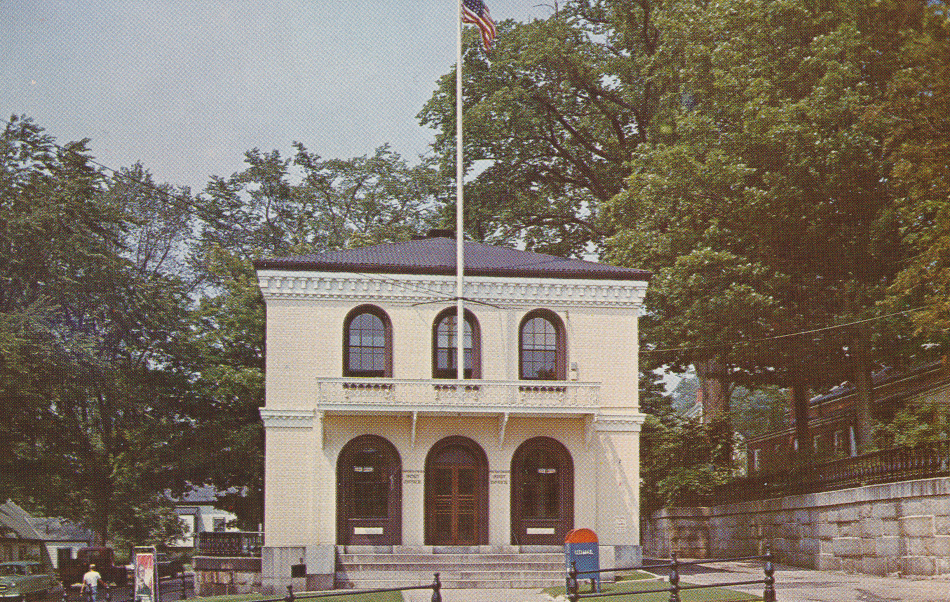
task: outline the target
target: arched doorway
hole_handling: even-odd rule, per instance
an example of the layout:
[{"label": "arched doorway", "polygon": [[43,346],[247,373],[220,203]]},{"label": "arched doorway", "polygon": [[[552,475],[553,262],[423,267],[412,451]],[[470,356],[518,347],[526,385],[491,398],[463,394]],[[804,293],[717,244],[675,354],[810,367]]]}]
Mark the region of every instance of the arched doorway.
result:
[{"label": "arched doorway", "polygon": [[341,451],[337,466],[337,489],[338,540],[341,545],[401,545],[401,461],[397,449],[387,440],[375,435],[362,435],[350,441]]},{"label": "arched doorway", "polygon": [[549,437],[536,437],[526,441],[519,446],[512,459],[511,478],[512,544],[517,545],[563,545],[565,536],[573,527],[573,464],[569,451],[559,442]]},{"label": "arched doorway", "polygon": [[486,455],[478,444],[466,437],[454,436],[442,440],[435,444],[427,456],[425,478],[426,512],[425,535],[426,545],[471,545],[488,544],[488,468]]}]

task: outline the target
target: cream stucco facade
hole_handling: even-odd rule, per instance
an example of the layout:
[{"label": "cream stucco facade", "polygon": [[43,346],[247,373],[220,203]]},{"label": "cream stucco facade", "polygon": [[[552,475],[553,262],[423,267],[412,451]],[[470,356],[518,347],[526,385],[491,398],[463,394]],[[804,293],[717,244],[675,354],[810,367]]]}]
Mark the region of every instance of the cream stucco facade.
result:
[{"label": "cream stucco facade", "polygon": [[[265,528],[267,549],[332,549],[354,534],[392,545],[422,548],[440,543],[434,516],[432,455],[442,441],[462,440],[486,465],[483,498],[475,512],[477,546],[515,546],[533,540],[555,545],[553,526],[525,526],[511,505],[526,503],[512,491],[522,477],[511,473],[522,444],[553,440],[564,465],[538,472],[570,472],[566,508],[547,511],[565,516],[566,528],[589,527],[599,534],[601,545],[626,550],[639,546],[639,431],[644,417],[638,410],[637,319],[647,284],[645,280],[478,276],[465,278],[465,313],[475,319],[480,378],[460,381],[433,378],[434,328],[440,314],[455,307],[456,282],[453,276],[415,273],[366,273],[258,267],[258,278],[267,306],[266,406],[260,411],[265,425]],[[398,467],[397,484],[391,476],[389,511],[399,511],[394,522],[366,527],[344,522],[340,478],[346,445],[368,434],[389,443]],[[390,364],[386,376],[362,379],[346,375],[346,324],[354,309],[365,306],[388,318]],[[562,378],[541,381],[520,379],[520,332],[527,314],[541,309],[562,329]],[[284,573],[283,567],[273,566],[275,576]]]}]

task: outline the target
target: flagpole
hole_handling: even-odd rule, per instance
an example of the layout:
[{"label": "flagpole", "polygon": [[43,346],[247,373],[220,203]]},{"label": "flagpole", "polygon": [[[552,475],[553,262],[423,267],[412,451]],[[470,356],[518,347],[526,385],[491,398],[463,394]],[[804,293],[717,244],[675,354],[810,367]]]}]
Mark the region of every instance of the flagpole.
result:
[{"label": "flagpole", "polygon": [[456,109],[456,184],[457,206],[456,219],[457,303],[457,317],[456,321],[457,331],[457,379],[461,381],[464,377],[464,326],[465,322],[463,302],[464,284],[464,231],[463,208],[463,110],[462,83],[462,0],[457,0],[458,11],[457,26]]}]

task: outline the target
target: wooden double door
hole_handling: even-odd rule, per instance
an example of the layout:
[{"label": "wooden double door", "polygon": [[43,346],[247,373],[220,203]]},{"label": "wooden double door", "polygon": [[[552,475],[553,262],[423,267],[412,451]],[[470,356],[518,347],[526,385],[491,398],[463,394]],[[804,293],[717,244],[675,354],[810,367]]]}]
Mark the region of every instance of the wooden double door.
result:
[{"label": "wooden double door", "polygon": [[488,494],[487,459],[482,449],[472,440],[459,436],[443,439],[432,448],[426,462],[425,482],[426,494],[426,514],[425,535],[426,545],[449,545],[464,546],[486,544],[488,540]]}]

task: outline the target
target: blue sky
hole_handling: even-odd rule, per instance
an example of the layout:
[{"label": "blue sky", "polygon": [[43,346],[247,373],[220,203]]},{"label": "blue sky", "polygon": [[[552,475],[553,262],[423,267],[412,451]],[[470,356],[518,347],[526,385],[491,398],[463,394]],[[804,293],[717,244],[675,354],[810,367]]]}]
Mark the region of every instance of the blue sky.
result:
[{"label": "blue sky", "polygon": [[[349,157],[367,154],[386,142],[410,161],[425,151],[434,134],[420,126],[415,117],[434,89],[436,80],[455,62],[456,4],[451,0],[254,0],[0,0],[0,117],[27,114],[60,142],[89,137],[95,159],[115,169],[141,160],[159,182],[202,188],[212,175],[227,176],[241,168],[242,153],[253,147],[290,154],[295,139],[323,157]],[[523,21],[550,15],[554,0],[486,0],[496,21],[510,18]]]}]

